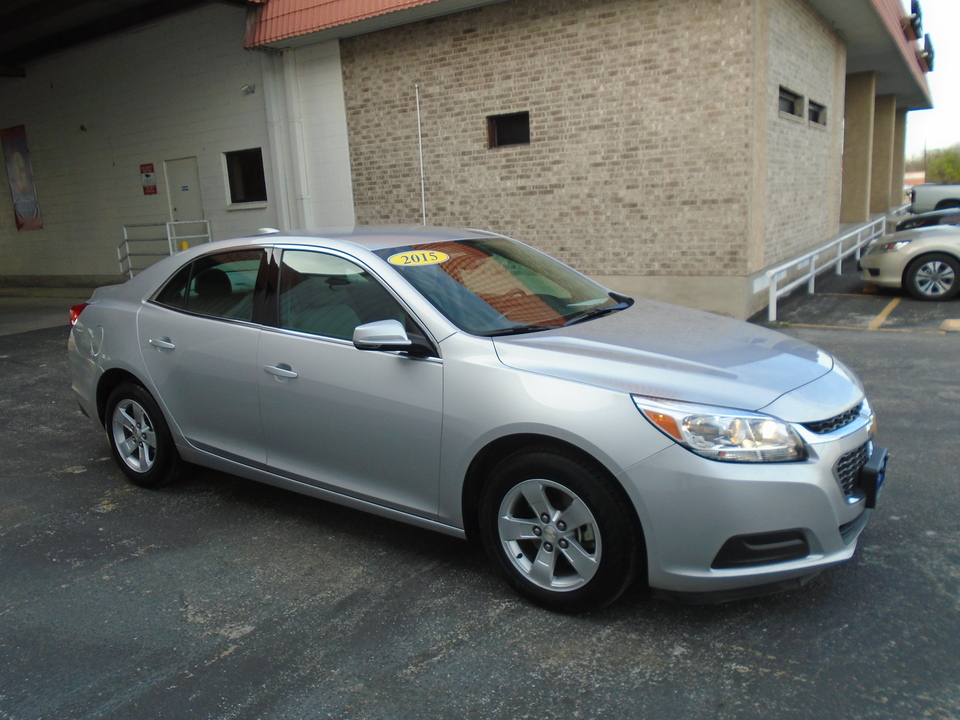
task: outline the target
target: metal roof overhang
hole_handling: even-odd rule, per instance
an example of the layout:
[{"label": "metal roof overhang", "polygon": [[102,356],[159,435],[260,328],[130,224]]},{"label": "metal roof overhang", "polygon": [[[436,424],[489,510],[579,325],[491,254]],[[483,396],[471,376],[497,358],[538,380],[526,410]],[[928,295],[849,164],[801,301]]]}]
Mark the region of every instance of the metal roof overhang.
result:
[{"label": "metal roof overhang", "polygon": [[[4,0],[0,9],[0,77],[25,77],[25,65],[35,60],[108,35],[142,25],[207,3],[212,0]],[[216,0],[241,7],[247,4],[242,0]]]},{"label": "metal roof overhang", "polygon": [[[255,20],[248,29],[246,46],[279,49],[295,48],[331,39],[353,37],[499,3],[506,0],[379,0],[306,0],[253,0],[257,5]],[[326,17],[310,16],[310,5],[315,9],[330,9]]]},{"label": "metal roof overhang", "polygon": [[[503,0],[253,0],[257,7],[249,25],[246,43],[247,47],[294,48],[330,39],[351,37],[497,3]],[[876,72],[878,95],[896,95],[899,107],[910,109],[932,108],[932,98],[913,44],[904,37],[900,22],[904,12],[899,0],[806,0],[810,6],[826,20],[847,44],[847,73]],[[324,17],[309,12],[323,7]]]},{"label": "metal roof overhang", "polygon": [[876,76],[876,95],[896,95],[898,107],[911,110],[932,108],[933,104],[922,66],[916,55],[915,43],[906,39],[899,23],[904,13],[899,0],[806,0],[834,29],[847,44],[847,74],[874,72]]}]

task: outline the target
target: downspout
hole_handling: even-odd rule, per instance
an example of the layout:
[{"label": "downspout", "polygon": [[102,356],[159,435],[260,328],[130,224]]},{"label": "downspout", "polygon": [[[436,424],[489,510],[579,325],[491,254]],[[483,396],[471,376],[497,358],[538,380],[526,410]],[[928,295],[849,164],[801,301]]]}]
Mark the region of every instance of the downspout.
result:
[{"label": "downspout", "polygon": [[421,203],[421,210],[422,224],[426,226],[425,189],[424,160],[423,154],[422,131],[419,84],[415,85],[417,119],[418,141],[419,153],[420,175]]}]

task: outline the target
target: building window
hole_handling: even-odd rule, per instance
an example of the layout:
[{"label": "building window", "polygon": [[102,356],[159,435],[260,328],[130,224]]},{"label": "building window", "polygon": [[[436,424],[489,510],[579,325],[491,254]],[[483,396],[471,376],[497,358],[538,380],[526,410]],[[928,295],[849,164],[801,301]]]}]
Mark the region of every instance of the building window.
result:
[{"label": "building window", "polygon": [[779,112],[801,118],[803,117],[803,97],[780,85],[779,94]]},{"label": "building window", "polygon": [[256,148],[241,150],[224,153],[230,196],[230,204],[257,203],[266,202],[267,198],[266,187],[261,148]]},{"label": "building window", "polygon": [[808,119],[811,124],[822,126],[826,126],[827,122],[827,111],[826,107],[816,102],[810,101],[808,104]]},{"label": "building window", "polygon": [[514,113],[487,117],[488,140],[490,148],[512,145],[530,144],[529,112]]}]

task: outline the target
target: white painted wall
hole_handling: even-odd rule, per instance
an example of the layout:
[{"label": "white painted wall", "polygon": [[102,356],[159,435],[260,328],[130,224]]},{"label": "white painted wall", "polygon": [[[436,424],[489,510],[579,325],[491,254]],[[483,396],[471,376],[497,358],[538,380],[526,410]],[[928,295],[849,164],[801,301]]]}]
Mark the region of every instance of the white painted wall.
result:
[{"label": "white painted wall", "polygon": [[[119,275],[115,252],[125,224],[167,221],[170,213],[163,167],[164,160],[197,156],[205,215],[216,239],[251,233],[261,226],[277,226],[277,191],[268,131],[261,53],[243,50],[245,10],[223,4],[211,5],[71,50],[28,66],[26,79],[0,79],[0,128],[25,125],[44,226],[40,231],[17,232],[6,182],[0,183],[0,277],[23,275],[103,276]],[[269,202],[256,209],[229,209],[223,152],[253,147],[262,147]],[[143,195],[139,165],[152,162],[157,173],[158,195]],[[257,86],[253,95],[241,92],[243,85]]]}]

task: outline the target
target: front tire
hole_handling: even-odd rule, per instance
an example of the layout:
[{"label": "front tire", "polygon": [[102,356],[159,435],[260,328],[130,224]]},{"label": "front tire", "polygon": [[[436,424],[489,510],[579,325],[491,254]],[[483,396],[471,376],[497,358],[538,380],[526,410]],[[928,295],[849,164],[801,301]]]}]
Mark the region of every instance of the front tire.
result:
[{"label": "front tire", "polygon": [[932,253],[916,259],[907,267],[904,277],[904,284],[909,293],[916,299],[928,301],[940,301],[947,300],[955,296],[960,289],[960,262],[953,256],[942,253]]},{"label": "front tire", "polygon": [[571,453],[542,449],[515,453],[500,462],[491,475],[481,502],[480,513],[481,536],[486,551],[497,570],[518,593],[535,603],[552,610],[570,612],[599,609],[613,602],[628,588],[637,576],[642,542],[633,510],[605,472]]},{"label": "front tire", "polygon": [[127,477],[136,485],[148,488],[158,488],[168,485],[176,480],[183,474],[185,466],[176,449],[173,440],[159,406],[151,395],[140,385],[126,381],[113,390],[107,401],[105,418],[107,434],[114,460]]}]

